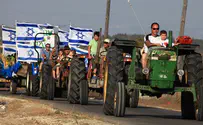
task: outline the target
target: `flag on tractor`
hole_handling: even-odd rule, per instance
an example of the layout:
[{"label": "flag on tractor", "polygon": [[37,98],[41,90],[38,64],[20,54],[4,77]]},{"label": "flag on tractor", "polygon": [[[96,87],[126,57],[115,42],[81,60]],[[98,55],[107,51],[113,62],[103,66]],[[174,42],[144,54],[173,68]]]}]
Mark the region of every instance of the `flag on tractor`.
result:
[{"label": "flag on tractor", "polygon": [[15,42],[16,37],[16,33],[15,29],[10,28],[6,28],[6,27],[2,25],[2,35],[3,51],[3,55],[6,56],[11,55],[16,53],[16,40]]},{"label": "flag on tractor", "polygon": [[89,42],[92,38],[93,34],[93,30],[92,29],[88,29],[84,28],[74,27],[70,26],[69,33],[69,47],[74,50],[76,50],[76,53],[79,54],[87,54],[88,52],[87,50]]},{"label": "flag on tractor", "polygon": [[[18,61],[21,61],[29,63],[33,62],[37,62],[38,58],[41,58],[41,52],[42,48],[44,48],[47,43],[51,44],[51,47],[54,47],[54,37],[52,36],[53,30],[53,26],[45,24],[27,23],[23,22],[21,23],[17,22],[16,27],[16,39],[18,55]],[[35,48],[34,43],[36,43],[36,47]],[[42,33],[47,33],[45,34],[40,34]]]},{"label": "flag on tractor", "polygon": [[64,46],[68,45],[69,41],[68,36],[69,38],[69,33],[67,31],[59,30],[58,34],[60,39],[60,48],[64,47]]}]

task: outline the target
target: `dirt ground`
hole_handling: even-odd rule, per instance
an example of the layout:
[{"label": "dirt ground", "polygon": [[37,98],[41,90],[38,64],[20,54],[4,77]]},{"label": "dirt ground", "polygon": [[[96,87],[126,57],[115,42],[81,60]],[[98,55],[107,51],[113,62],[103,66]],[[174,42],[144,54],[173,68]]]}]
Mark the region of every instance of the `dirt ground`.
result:
[{"label": "dirt ground", "polygon": [[[50,106],[45,105],[40,103],[36,101],[32,101],[23,99],[17,99],[8,97],[4,97],[0,96],[0,125],[96,125],[94,124],[101,125],[112,125],[111,123],[107,123],[97,118],[92,117],[77,113],[72,111],[68,112],[62,112],[56,109],[54,109]],[[7,110],[3,110],[5,105]],[[5,103],[7,104],[2,104]]]},{"label": "dirt ground", "polygon": [[[6,97],[0,96],[0,125],[53,125],[96,125],[94,124],[101,125],[112,125],[111,123],[107,123],[103,120],[98,118],[82,114],[80,114],[71,110],[71,108],[69,112],[63,112],[53,108],[50,106],[43,104],[42,104],[38,101],[29,100],[25,99],[18,99],[11,97]],[[158,99],[154,97],[153,98],[149,97],[141,97],[139,101],[139,106],[144,106],[155,107],[172,110],[179,111],[180,111],[180,94],[177,94],[172,96],[166,95],[168,96],[162,96],[162,97]]]},{"label": "dirt ground", "polygon": [[162,97],[157,99],[156,97],[146,97],[140,98],[139,103],[139,105],[143,106],[154,107],[165,109],[177,111],[180,111],[181,109],[181,104],[180,93],[176,93],[176,94],[172,96],[170,95],[163,95]]}]

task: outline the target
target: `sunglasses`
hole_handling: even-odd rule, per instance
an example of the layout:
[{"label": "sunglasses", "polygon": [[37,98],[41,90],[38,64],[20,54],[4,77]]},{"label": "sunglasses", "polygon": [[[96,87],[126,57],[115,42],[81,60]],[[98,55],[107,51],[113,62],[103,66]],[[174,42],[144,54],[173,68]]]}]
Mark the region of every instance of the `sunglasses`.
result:
[{"label": "sunglasses", "polygon": [[151,28],[154,30],[159,30],[159,28]]}]

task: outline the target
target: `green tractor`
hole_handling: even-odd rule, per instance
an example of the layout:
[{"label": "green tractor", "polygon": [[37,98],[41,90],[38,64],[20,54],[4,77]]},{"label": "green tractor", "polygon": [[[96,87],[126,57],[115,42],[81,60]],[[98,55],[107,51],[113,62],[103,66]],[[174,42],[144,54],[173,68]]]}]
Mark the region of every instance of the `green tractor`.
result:
[{"label": "green tractor", "polygon": [[[202,79],[203,77],[203,73],[202,56],[194,50],[200,45],[190,44],[180,44],[176,46],[172,46],[172,31],[169,31],[169,44],[167,48],[161,47],[151,47],[148,56],[148,69],[142,69],[141,62],[141,54],[139,53],[139,49],[137,45],[138,42],[134,41],[120,40],[114,41],[107,54],[107,61],[105,74],[104,89],[104,99],[103,112],[107,115],[114,115],[117,117],[123,117],[125,114],[125,107],[130,99],[130,105],[136,105],[137,107],[140,92],[142,96],[148,96],[152,97],[155,96],[158,98],[162,96],[162,94],[168,94],[172,95],[176,92],[181,92],[181,104],[182,118],[187,119],[196,119],[202,122],[203,118],[203,83]],[[123,53],[129,53],[132,57],[132,61],[129,66],[125,65]]]}]

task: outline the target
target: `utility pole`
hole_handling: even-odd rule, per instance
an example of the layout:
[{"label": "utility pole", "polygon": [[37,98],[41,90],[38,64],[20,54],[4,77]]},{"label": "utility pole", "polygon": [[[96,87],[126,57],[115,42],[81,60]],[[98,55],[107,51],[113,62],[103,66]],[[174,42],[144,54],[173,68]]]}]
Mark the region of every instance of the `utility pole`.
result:
[{"label": "utility pole", "polygon": [[188,0],[183,0],[183,4],[182,13],[181,21],[180,28],[179,36],[184,36],[185,25],[186,19],[187,8],[188,4]]},{"label": "utility pole", "polygon": [[107,0],[106,11],[105,25],[104,39],[108,37],[109,27],[110,11],[111,0]]}]

